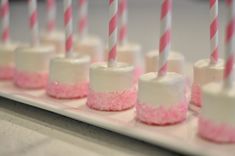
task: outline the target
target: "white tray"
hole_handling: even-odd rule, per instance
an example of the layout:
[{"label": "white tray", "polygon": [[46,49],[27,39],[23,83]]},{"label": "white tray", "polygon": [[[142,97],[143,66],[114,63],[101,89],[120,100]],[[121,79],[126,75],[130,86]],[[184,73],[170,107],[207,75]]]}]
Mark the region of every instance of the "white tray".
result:
[{"label": "white tray", "polygon": [[133,109],[121,112],[102,112],[89,109],[85,104],[86,99],[78,100],[59,100],[48,97],[43,90],[25,90],[16,88],[11,82],[0,82],[0,96],[20,102],[29,105],[50,111],[59,114],[81,121],[116,132],[125,135],[157,145],[174,150],[179,152],[183,152],[188,154],[220,156],[231,155],[235,155],[235,145],[216,144],[204,140],[197,136],[196,132],[197,126],[197,118],[195,113],[189,111],[187,120],[177,125],[160,127],[156,126],[149,126],[141,123],[135,120],[135,110]]}]

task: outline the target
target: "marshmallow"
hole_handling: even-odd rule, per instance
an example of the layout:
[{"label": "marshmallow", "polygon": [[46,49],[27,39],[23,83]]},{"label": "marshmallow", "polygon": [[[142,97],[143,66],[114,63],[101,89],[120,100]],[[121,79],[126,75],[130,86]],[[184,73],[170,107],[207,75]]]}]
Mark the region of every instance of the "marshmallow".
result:
[{"label": "marshmallow", "polygon": [[117,111],[127,109],[134,106],[136,98],[136,89],[133,83],[133,66],[123,63],[117,63],[115,67],[107,67],[107,63],[96,63],[91,65],[90,70],[90,90],[87,101],[87,105],[92,108],[100,110],[113,111]]},{"label": "marshmallow", "polygon": [[47,76],[49,65],[49,61],[54,55],[54,47],[50,46],[43,46],[39,45],[41,46],[32,47],[28,46],[19,48],[16,49],[15,56],[15,62],[16,66],[14,80],[15,84],[20,87],[25,88],[43,88],[45,85],[47,80]]},{"label": "marshmallow", "polygon": [[203,104],[199,118],[199,128],[198,126],[199,135],[206,139],[218,142],[228,143],[232,142],[235,143],[235,89],[234,87],[230,89],[224,89],[222,84],[213,82],[208,84],[203,87],[202,92],[202,99]]},{"label": "marshmallow", "polygon": [[55,47],[56,54],[57,53],[63,53],[65,51],[64,44],[65,39],[64,34],[62,31],[55,31],[51,32],[45,32],[41,34],[40,39],[41,43],[45,45],[49,45],[49,46],[51,45]]},{"label": "marshmallow", "polygon": [[94,62],[101,61],[101,59],[103,51],[103,46],[101,40],[95,37],[87,37],[80,41],[77,41],[76,50],[79,54],[84,54],[90,56],[91,60],[91,62]]},{"label": "marshmallow", "polygon": [[185,78],[181,75],[177,73],[169,72],[165,76],[157,77],[156,73],[148,73],[141,76],[139,80],[138,89],[139,87],[136,107],[137,111],[137,119],[145,123],[150,124],[164,125],[165,124],[172,124],[183,121],[186,117],[188,104],[186,99],[185,92]]},{"label": "marshmallow", "polygon": [[58,57],[51,60],[50,65],[49,80],[47,88],[47,93],[51,96],[58,98],[78,98],[83,97],[87,95],[88,89],[89,73],[90,57],[88,56],[82,56],[80,57],[70,58]]},{"label": "marshmallow", "polygon": [[[168,71],[171,72],[175,72],[181,74],[185,73],[184,72],[184,56],[182,54],[175,52],[171,52],[169,53],[168,62]],[[145,57],[145,71],[146,73],[151,72],[156,72],[158,68],[159,54],[159,52],[155,50],[154,51],[148,52]]]}]

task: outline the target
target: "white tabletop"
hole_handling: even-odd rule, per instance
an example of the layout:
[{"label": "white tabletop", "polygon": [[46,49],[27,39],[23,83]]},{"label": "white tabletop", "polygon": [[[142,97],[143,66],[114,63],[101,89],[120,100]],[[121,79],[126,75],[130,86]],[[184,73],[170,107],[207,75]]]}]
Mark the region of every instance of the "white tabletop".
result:
[{"label": "white tabletop", "polygon": [[[118,155],[169,155],[176,154],[169,151],[114,133],[86,124],[45,111],[27,106],[16,102],[0,98],[0,156],[11,156],[32,155],[36,156],[47,155],[54,155],[59,156],[70,155]],[[204,0],[178,0],[174,2],[173,29],[173,34],[172,49],[182,52],[188,61],[193,61],[209,56],[209,10],[208,1]],[[159,26],[160,0],[129,0],[129,36],[130,42],[134,42],[141,43],[145,52],[154,48],[158,48]],[[12,40],[28,41],[30,37],[27,24],[28,11],[27,3],[19,2],[11,2],[11,22]],[[108,14],[106,1],[90,0],[89,19],[89,29],[92,34],[96,34],[101,37],[105,42],[107,34],[107,14]],[[41,26],[45,25],[45,11],[44,2],[39,3],[39,12]],[[220,8],[221,12],[220,18],[221,24],[221,43],[223,43],[224,22],[225,11],[223,3]],[[63,17],[62,12],[62,1],[59,1],[58,8],[59,13],[58,22],[59,28],[62,28]],[[221,45],[220,50],[224,49]],[[76,5],[74,0],[74,9]],[[76,15],[76,9],[73,14]]]}]

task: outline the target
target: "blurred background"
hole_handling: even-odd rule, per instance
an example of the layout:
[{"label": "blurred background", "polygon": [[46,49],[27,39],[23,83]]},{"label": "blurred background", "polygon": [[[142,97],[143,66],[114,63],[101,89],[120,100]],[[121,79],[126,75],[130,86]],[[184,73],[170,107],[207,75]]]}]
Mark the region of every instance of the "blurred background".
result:
[{"label": "blurred background", "polygon": [[[178,51],[184,54],[187,60],[193,62],[201,58],[207,57],[209,53],[209,0],[174,0],[173,13],[173,23],[172,50]],[[146,52],[155,48],[158,48],[159,34],[159,26],[161,0],[128,0],[129,16],[129,23],[128,27],[129,41],[138,43],[143,46],[143,52]],[[30,39],[28,25],[28,11],[27,0],[16,0],[14,1],[10,0],[11,6],[11,18],[10,20],[11,24],[12,40],[28,41]],[[89,0],[89,28],[90,34],[99,36],[106,43],[107,38],[108,4],[106,0]],[[219,6],[220,34],[220,54],[223,55],[224,26],[225,24],[225,7],[223,1],[220,1]],[[42,31],[46,25],[46,10],[45,1],[39,0],[39,24]],[[58,0],[57,19],[58,28],[63,29],[63,0]],[[76,34],[77,16],[77,1],[73,0],[73,4],[74,8],[73,12],[74,16],[74,31]]]}]

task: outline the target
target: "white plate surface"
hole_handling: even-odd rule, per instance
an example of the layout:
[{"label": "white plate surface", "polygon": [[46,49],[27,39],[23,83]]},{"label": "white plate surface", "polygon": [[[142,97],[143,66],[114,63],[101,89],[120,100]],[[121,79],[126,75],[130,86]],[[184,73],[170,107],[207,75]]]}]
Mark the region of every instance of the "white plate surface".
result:
[{"label": "white plate surface", "polygon": [[165,126],[163,127],[146,125],[135,120],[135,109],[131,109],[126,111],[118,112],[102,112],[89,109],[85,104],[86,99],[78,100],[59,100],[51,98],[46,95],[44,90],[25,90],[16,88],[11,82],[0,82],[0,96],[14,100],[29,105],[40,108],[59,114],[81,121],[106,129],[144,141],[157,145],[181,152],[191,153],[190,154],[219,156],[223,155],[235,155],[235,145],[217,144],[206,141],[197,136],[196,129],[197,131],[197,115],[194,113],[189,111],[187,120],[182,123],[172,126]]}]

